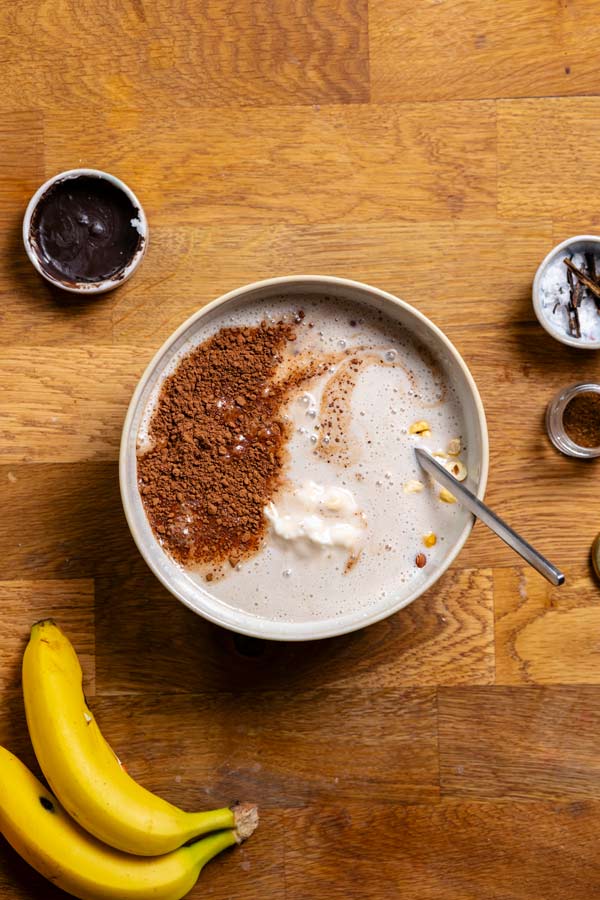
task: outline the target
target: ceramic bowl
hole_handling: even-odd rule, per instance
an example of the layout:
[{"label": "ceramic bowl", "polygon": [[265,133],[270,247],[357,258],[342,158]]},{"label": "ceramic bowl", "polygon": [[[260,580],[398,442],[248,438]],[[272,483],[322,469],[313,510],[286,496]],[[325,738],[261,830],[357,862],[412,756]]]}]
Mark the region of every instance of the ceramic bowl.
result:
[{"label": "ceramic bowl", "polygon": [[[24,216],[22,230],[24,246],[30,261],[41,276],[54,286],[68,292],[83,295],[101,294],[112,290],[124,283],[134,274],[146,253],[148,242],[148,224],[143,208],[133,191],[120,179],[104,171],[86,168],[79,168],[62,172],[54,176],[40,186],[29,202]],[[136,210],[137,228],[141,238],[138,247],[130,261],[116,275],[104,280],[92,282],[72,282],[59,279],[48,272],[43,265],[40,256],[41,252],[32,234],[31,224],[33,215],[41,198],[53,185],[64,180],[80,177],[85,176],[107,180],[122,191],[128,198]]]},{"label": "ceramic bowl", "polygon": [[566,256],[592,251],[598,260],[598,271],[600,275],[600,237],[592,235],[578,235],[566,239],[558,244],[551,250],[540,264],[534,278],[532,290],[532,300],[535,313],[542,327],[554,338],[565,345],[584,350],[600,349],[600,340],[595,341],[576,338],[570,335],[555,325],[548,316],[548,307],[544,307],[545,302],[551,302],[545,299],[544,282],[546,274],[553,267],[560,264]]},{"label": "ceramic bowl", "polygon": [[353,613],[342,616],[291,622],[264,619],[224,603],[188,575],[161,547],[154,535],[145,514],[137,483],[136,445],[140,428],[151,397],[178,353],[209,325],[220,320],[248,301],[264,300],[283,293],[290,295],[317,293],[363,303],[390,316],[412,332],[417,340],[427,345],[443,366],[461,404],[466,433],[463,437],[467,450],[468,483],[481,499],[484,494],[488,471],[488,439],[485,415],[478,391],[470,372],[456,349],[439,328],[412,306],[389,293],[367,285],[339,278],[312,275],[275,278],[255,283],[236,289],[207,305],[185,322],[166,341],[149,364],[132,397],[123,428],[120,455],[120,487],[125,514],[134,539],[147,564],[167,589],[189,608],[213,622],[239,633],[274,640],[307,640],[330,637],[362,628],[401,610],[430,588],[453,562],[470,534],[474,518],[466,510],[457,509],[458,520],[455,539],[447,541],[444,552],[436,562],[421,570],[412,582],[400,585],[395,593],[370,608],[369,613]]}]

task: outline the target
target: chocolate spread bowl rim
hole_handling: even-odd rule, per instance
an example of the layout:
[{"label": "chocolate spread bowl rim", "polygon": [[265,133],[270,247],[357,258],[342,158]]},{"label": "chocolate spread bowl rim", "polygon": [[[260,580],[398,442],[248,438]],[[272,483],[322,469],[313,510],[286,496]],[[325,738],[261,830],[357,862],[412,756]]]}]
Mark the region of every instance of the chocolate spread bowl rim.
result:
[{"label": "chocolate spread bowl rim", "polygon": [[540,293],[541,282],[547,268],[559,255],[563,253],[573,244],[585,242],[594,245],[600,250],[600,235],[580,234],[565,239],[554,246],[547,254],[538,266],[532,285],[532,302],[535,314],[540,324],[549,335],[562,344],[581,350],[595,350],[600,349],[600,341],[587,341],[575,338],[567,334],[562,334],[559,330],[554,328],[545,315],[542,307]]},{"label": "chocolate spread bowl rim", "polygon": [[[76,168],[63,171],[51,177],[38,188],[29,201],[23,219],[22,234],[25,250],[33,266],[46,281],[64,291],[80,295],[99,294],[113,290],[128,280],[136,271],[146,253],[149,240],[148,222],[142,205],[133,190],[119,178],[105,171],[91,168]],[[45,270],[41,263],[38,250],[31,234],[31,222],[35,211],[42,197],[57,183],[83,176],[107,180],[124,193],[136,209],[141,229],[140,233],[141,241],[128,264],[119,271],[116,276],[93,282],[72,282],[55,277]]]},{"label": "chocolate spread bowl rim", "polygon": [[361,282],[332,276],[298,275],[272,278],[248,284],[220,296],[193,314],[163,343],[146,368],[134,391],[125,417],[120,446],[119,469],[120,492],[126,519],[133,538],[145,562],[168,591],[191,610],[212,622],[234,632],[257,638],[282,641],[302,641],[330,638],[361,629],[389,617],[407,606],[432,587],[450,567],[462,549],[472,530],[474,518],[468,513],[464,526],[440,563],[422,571],[422,580],[399,598],[369,613],[355,612],[339,618],[328,618],[290,622],[259,617],[229,605],[189,578],[182,567],[160,546],[147,520],[137,485],[137,440],[140,422],[146,403],[141,408],[141,400],[150,382],[159,383],[170,362],[169,354],[177,353],[190,339],[187,333],[198,322],[230,302],[250,302],[279,295],[292,286],[291,296],[304,290],[335,295],[337,288],[340,298],[356,299],[359,294],[378,302],[393,315],[398,308],[427,334],[435,338],[437,351],[445,350],[464,379],[464,391],[458,395],[462,406],[467,396],[473,407],[473,427],[476,431],[479,474],[473,488],[479,499],[484,498],[489,466],[489,448],[486,416],[477,386],[463,358],[446,335],[429,319],[412,305],[390,293]]}]

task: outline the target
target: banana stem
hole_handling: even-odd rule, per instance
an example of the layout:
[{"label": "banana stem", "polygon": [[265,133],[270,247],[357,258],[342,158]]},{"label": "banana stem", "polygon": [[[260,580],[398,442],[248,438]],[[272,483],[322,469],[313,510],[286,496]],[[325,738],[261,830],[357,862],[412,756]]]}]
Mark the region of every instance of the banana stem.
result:
[{"label": "banana stem", "polygon": [[191,814],[191,821],[187,823],[191,825],[189,833],[195,837],[211,832],[226,829],[234,828],[236,824],[234,811],[228,808],[200,812]]},{"label": "banana stem", "polygon": [[235,818],[235,827],[238,839],[240,843],[249,838],[257,828],[259,820],[258,810],[256,806],[252,804],[238,802],[232,808]]},{"label": "banana stem", "polygon": [[196,863],[199,871],[203,868],[206,863],[223,850],[238,843],[237,833],[232,829],[227,829],[207,836],[190,845],[186,848]]}]

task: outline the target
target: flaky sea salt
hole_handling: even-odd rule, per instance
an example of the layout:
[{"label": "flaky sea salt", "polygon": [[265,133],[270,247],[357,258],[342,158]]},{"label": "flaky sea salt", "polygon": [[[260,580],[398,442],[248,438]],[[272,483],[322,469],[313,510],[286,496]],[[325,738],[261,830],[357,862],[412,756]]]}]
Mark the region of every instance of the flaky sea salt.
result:
[{"label": "flaky sea salt", "polygon": [[[567,250],[550,263],[543,274],[540,284],[540,301],[544,316],[552,328],[562,336],[571,336],[567,307],[570,297],[570,291],[564,259],[571,257],[574,265],[587,274],[587,267],[584,253],[580,252],[570,254]],[[600,341],[600,316],[593,297],[587,290],[583,289],[581,302],[578,309],[582,343]],[[596,265],[600,272],[600,259],[596,258]]]}]

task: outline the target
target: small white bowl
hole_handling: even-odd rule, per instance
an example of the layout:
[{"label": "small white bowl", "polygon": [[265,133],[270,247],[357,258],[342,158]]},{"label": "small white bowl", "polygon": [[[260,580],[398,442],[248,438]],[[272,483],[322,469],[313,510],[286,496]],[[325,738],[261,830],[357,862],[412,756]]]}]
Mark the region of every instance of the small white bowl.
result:
[{"label": "small white bowl", "polygon": [[542,327],[554,338],[564,344],[579,349],[589,350],[594,349],[600,349],[600,341],[589,341],[575,338],[553,326],[545,314],[542,306],[541,287],[542,281],[547,269],[567,253],[577,253],[594,250],[600,261],[600,237],[592,235],[579,235],[569,238],[556,245],[547,255],[538,267],[534,278],[532,290],[532,300],[535,313]]},{"label": "small white bowl", "polygon": [[149,364],[132,397],[124,424],[120,450],[119,478],[124,511],[133,537],[143,557],[156,576],[171,593],[196,613],[235,632],[266,639],[296,641],[326,638],[363,628],[402,609],[431,587],[455,560],[471,531],[474,519],[467,510],[460,509],[462,526],[437,562],[426,568],[416,582],[399,585],[393,596],[386,597],[366,616],[360,610],[343,616],[292,622],[255,616],[220,600],[191,578],[162,548],[156,539],[149,524],[138,489],[137,468],[137,438],[149,400],[182,349],[201,335],[205,325],[226,320],[228,309],[234,311],[247,301],[255,302],[286,293],[291,296],[314,293],[362,303],[384,312],[414,334],[417,340],[426,344],[442,363],[455,390],[463,411],[470,487],[483,499],[487,480],[489,451],[486,419],[477,387],[462,357],[441,330],[411,305],[386,292],[362,283],[329,276],[301,275],[268,279],[233,290],[204,307],[185,322],[166,341]]},{"label": "small white bowl", "polygon": [[[22,230],[24,246],[30,261],[42,277],[61,290],[79,294],[99,294],[115,289],[131,277],[138,267],[146,252],[149,238],[147,221],[143,208],[134,192],[122,181],[109,173],[100,170],[85,168],[79,168],[61,172],[42,184],[29,201],[24,217]],[[113,277],[95,282],[70,282],[56,278],[46,271],[40,261],[39,250],[31,234],[31,221],[35,210],[42,196],[55,184],[64,180],[76,178],[82,176],[94,177],[107,180],[124,193],[137,210],[138,230],[141,238],[138,248],[129,263]]]}]

